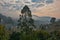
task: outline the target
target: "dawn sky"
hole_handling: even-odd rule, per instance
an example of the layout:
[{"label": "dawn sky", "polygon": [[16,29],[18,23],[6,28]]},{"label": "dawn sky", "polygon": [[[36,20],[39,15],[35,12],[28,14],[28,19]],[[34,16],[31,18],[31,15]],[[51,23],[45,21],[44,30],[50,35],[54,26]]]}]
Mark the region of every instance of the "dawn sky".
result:
[{"label": "dawn sky", "polygon": [[60,0],[0,0],[0,14],[1,14],[15,18],[13,17],[17,18],[19,16],[21,9],[25,6],[23,5],[28,5],[30,9],[31,10],[33,15],[42,16],[48,16],[53,17],[60,18]]}]

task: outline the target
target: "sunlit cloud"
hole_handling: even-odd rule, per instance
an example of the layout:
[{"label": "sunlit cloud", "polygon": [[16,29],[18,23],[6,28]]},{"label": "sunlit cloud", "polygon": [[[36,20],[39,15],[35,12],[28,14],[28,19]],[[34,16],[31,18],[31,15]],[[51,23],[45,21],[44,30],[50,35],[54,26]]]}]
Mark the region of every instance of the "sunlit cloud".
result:
[{"label": "sunlit cloud", "polygon": [[[39,16],[53,16],[58,18],[59,15],[56,15],[57,13],[59,14],[60,13],[59,9],[60,11],[60,5],[59,7],[60,0],[0,0],[0,13],[5,14],[3,13],[7,13],[4,15],[8,15],[7,14],[11,16],[10,14],[17,15],[15,14],[19,15],[21,10],[24,6],[24,5],[28,5],[33,14]],[[54,15],[54,14],[55,14],[55,15]]]}]

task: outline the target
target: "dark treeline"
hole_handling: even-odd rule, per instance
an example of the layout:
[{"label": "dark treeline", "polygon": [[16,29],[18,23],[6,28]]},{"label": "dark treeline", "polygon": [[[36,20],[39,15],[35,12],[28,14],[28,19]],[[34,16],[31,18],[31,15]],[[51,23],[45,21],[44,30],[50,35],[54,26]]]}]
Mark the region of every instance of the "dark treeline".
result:
[{"label": "dark treeline", "polygon": [[[60,20],[56,21],[55,22],[56,18],[53,17],[52,19],[51,17],[50,24],[44,24],[46,25],[41,24],[39,27],[39,29],[36,29],[36,25],[34,23],[34,19],[32,19],[32,16],[31,11],[27,5],[25,5],[23,9],[22,8],[21,13],[20,18],[19,18],[17,27],[12,28],[9,30],[6,29],[5,25],[0,25],[0,40],[60,40]],[[1,19],[0,17],[0,21],[1,23]]]}]

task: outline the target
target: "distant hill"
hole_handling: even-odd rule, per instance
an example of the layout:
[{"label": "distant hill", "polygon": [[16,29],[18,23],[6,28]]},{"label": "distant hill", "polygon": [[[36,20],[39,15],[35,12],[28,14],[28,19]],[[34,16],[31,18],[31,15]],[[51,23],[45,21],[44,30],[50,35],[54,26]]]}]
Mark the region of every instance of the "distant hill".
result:
[{"label": "distant hill", "polygon": [[7,30],[11,29],[11,28],[16,26],[17,25],[14,20],[10,17],[8,17],[4,15],[0,14],[0,17],[2,21],[1,20],[0,24],[5,25],[6,29],[9,29]]},{"label": "distant hill", "polygon": [[11,17],[7,17],[4,15],[0,14],[0,18],[4,21],[0,22],[3,24],[3,23],[8,24],[9,23],[13,23],[13,21]]},{"label": "distant hill", "polygon": [[[40,17],[35,15],[32,15],[32,17],[34,20],[36,25],[45,24],[51,23],[50,22],[51,17],[45,16]],[[14,19],[15,22],[18,23],[17,20],[19,19]]]},{"label": "distant hill", "polygon": [[[32,17],[34,20],[36,25],[45,24],[46,24],[50,23],[51,17],[47,16],[43,16],[41,17],[34,15],[32,15]],[[16,19],[10,17],[6,17],[5,15],[0,14],[0,18],[2,18],[3,19],[5,23],[14,23],[16,26],[18,24],[17,19],[18,21],[17,17]]]},{"label": "distant hill", "polygon": [[51,17],[49,17],[45,16],[41,17],[34,15],[33,14],[33,19],[34,19],[36,24],[48,24],[50,21]]}]

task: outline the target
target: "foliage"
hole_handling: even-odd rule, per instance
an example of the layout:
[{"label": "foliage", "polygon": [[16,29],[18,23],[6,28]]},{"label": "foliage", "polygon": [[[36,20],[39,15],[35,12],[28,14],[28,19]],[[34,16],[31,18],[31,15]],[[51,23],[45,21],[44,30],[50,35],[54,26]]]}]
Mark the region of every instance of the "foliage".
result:
[{"label": "foliage", "polygon": [[51,33],[51,40],[60,40],[60,31],[54,31],[52,32]]},{"label": "foliage", "polygon": [[8,40],[20,40],[20,33],[16,32],[18,33],[14,32],[10,35],[10,39]]},{"label": "foliage", "polygon": [[36,38],[37,36],[38,40],[47,40],[50,36],[49,32],[43,30],[39,30],[35,33],[37,33],[36,36],[37,34]]},{"label": "foliage", "polygon": [[5,26],[1,25],[0,26],[0,40],[8,40],[9,36],[9,34],[5,28]]},{"label": "foliage", "polygon": [[20,31],[27,34],[31,32],[32,32],[32,30],[34,26],[34,20],[32,18],[31,12],[28,6],[26,4],[21,11],[20,19],[18,20],[19,24],[18,25],[20,29]]},{"label": "foliage", "polygon": [[[60,40],[60,31],[50,31],[50,32],[45,30],[45,27],[48,26],[53,26],[57,25],[60,26],[60,20],[56,22],[55,21],[56,18],[51,18],[50,23],[51,21],[52,25],[51,24],[45,25],[40,25],[40,29],[34,30],[35,25],[34,24],[34,20],[32,19],[32,15],[30,10],[26,4],[23,9],[21,11],[20,19],[18,20],[19,24],[18,23],[18,28],[17,27],[15,32],[6,30],[5,26],[1,25],[0,26],[0,40]],[[19,32],[18,29],[19,28],[20,28]],[[11,18],[10,19],[12,22]],[[1,22],[1,18],[0,20]],[[10,22],[9,21],[9,23],[10,23]],[[53,25],[54,24],[56,25]],[[12,29],[13,29],[13,28],[12,27]]]},{"label": "foliage", "polygon": [[[44,30],[34,30],[31,32],[32,31],[29,32],[28,30],[27,34],[20,32],[11,32],[10,36],[9,33],[4,27],[5,26],[0,25],[0,40],[60,40],[60,31],[56,31],[48,32]],[[29,28],[29,30],[30,30],[30,29]]]},{"label": "foliage", "polygon": [[52,23],[54,23],[56,19],[57,18],[52,17],[50,21]]}]

